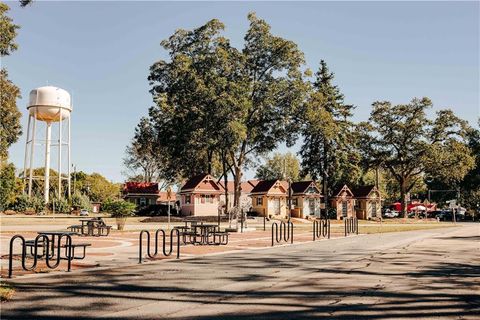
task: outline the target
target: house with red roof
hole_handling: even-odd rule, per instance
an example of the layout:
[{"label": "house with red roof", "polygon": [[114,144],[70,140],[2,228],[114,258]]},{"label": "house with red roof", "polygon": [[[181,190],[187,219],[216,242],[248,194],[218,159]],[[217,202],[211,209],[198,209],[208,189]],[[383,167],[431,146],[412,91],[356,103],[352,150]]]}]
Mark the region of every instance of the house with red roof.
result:
[{"label": "house with red roof", "polygon": [[320,215],[320,210],[321,200],[322,196],[320,190],[314,181],[303,181],[295,182],[291,183],[292,211],[292,216],[300,218],[306,218],[311,215]]},{"label": "house with red roof", "polygon": [[284,218],[288,217],[287,210],[287,203],[288,189],[282,181],[276,180],[268,180],[264,181],[259,181],[251,191],[250,196],[252,200],[252,210],[261,216],[265,216],[271,218]]},{"label": "house with red roof", "polygon": [[180,202],[181,214],[185,216],[214,216],[218,215],[220,201],[220,197],[223,192],[223,189],[210,174],[200,174],[189,179],[181,188],[179,192],[180,198]]},{"label": "house with red roof", "polygon": [[365,186],[362,186],[351,190],[355,199],[355,205],[356,217],[359,219],[368,219],[381,218],[381,195],[379,190],[373,185],[369,185]]},{"label": "house with red roof", "polygon": [[[240,207],[246,210],[251,210],[252,206],[252,200],[250,196],[250,193],[257,184],[258,184],[259,180],[249,180],[247,181],[241,182],[240,187],[241,191],[240,198]],[[228,209],[232,208],[234,203],[234,181],[227,181],[227,184],[225,188],[225,184],[222,180],[219,184],[223,189],[227,189],[228,193]],[[225,190],[220,197],[221,202],[223,205],[226,203],[225,198]]]},{"label": "house with red roof", "polygon": [[123,187],[123,197],[125,200],[133,203],[140,207],[151,205],[160,204],[168,204],[169,200],[173,204],[176,200],[176,196],[175,192],[171,192],[170,199],[168,197],[167,192],[159,190],[158,183],[154,182],[126,182]]}]

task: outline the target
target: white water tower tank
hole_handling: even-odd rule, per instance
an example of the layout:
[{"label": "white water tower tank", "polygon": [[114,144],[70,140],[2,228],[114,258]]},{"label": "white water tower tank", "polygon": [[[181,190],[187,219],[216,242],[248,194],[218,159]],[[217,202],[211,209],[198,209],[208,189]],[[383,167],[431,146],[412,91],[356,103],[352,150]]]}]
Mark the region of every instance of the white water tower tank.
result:
[{"label": "white water tower tank", "polygon": [[57,122],[63,120],[69,117],[72,110],[70,94],[63,89],[52,86],[44,86],[31,90],[29,97],[29,103],[27,108],[31,116],[35,117],[38,121]]},{"label": "white water tower tank", "polygon": [[[71,193],[70,187],[71,183],[70,138],[70,127],[72,107],[70,94],[66,90],[52,86],[45,86],[31,90],[27,107],[29,114],[26,139],[24,166],[24,191],[27,186],[27,178],[28,180],[28,196],[32,198],[32,188],[34,179],[38,179],[44,181],[44,187],[43,194],[45,203],[49,202],[50,193],[55,192],[55,197],[61,198],[65,196],[70,197]],[[57,182],[57,186],[56,190],[50,190],[50,175],[51,145],[57,152],[57,175],[53,177]],[[34,157],[39,152],[43,152],[44,156],[44,172],[43,177],[34,174]],[[38,138],[36,133],[44,126],[45,128],[45,135]],[[52,127],[57,127],[54,133],[52,138]],[[64,191],[64,181],[66,183],[67,195]],[[35,150],[44,145],[44,150]]]}]

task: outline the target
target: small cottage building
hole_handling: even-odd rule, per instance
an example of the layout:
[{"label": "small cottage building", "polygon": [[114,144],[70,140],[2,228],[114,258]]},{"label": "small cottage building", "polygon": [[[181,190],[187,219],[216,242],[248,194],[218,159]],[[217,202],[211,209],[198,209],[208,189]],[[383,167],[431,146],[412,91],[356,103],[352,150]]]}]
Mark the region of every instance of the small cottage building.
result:
[{"label": "small cottage building", "polygon": [[158,183],[152,182],[125,182],[123,190],[123,197],[125,200],[135,204],[139,207],[145,207],[145,206],[157,204],[157,200],[159,196],[159,192]]},{"label": "small cottage building", "polygon": [[285,218],[288,216],[287,211],[287,188],[278,180],[268,180],[264,181],[259,181],[251,191],[250,196],[252,200],[252,210],[261,216],[265,216],[271,218]]},{"label": "small cottage building", "polygon": [[[252,200],[250,194],[254,187],[258,184],[259,180],[249,180],[247,181],[241,182],[240,186],[241,192],[239,202],[240,200],[240,207],[247,211],[251,210],[252,206]],[[228,206],[227,210],[232,208],[234,203],[234,181],[227,181],[227,185],[225,186],[223,181],[217,183],[224,189],[220,197],[221,204],[224,205],[226,204],[225,193],[226,188],[228,192]]]},{"label": "small cottage building", "polygon": [[224,189],[219,185],[211,175],[205,174],[201,174],[191,178],[184,184],[180,190],[180,200],[181,214],[185,216],[216,216],[218,212],[220,200],[220,196]]},{"label": "small cottage building", "polygon": [[368,219],[381,218],[381,196],[379,190],[373,185],[369,185],[367,186],[363,186],[352,190],[355,200],[356,217],[359,219]]},{"label": "small cottage building", "polygon": [[292,216],[300,218],[306,218],[311,215],[311,216],[315,215],[319,216],[320,214],[321,194],[320,190],[314,181],[301,181],[291,183],[292,211]]},{"label": "small cottage building", "polygon": [[336,209],[337,217],[338,220],[342,219],[346,217],[355,217],[355,213],[354,209],[355,201],[352,191],[345,184],[343,187],[339,188],[333,192],[333,196],[330,200],[331,207]]}]

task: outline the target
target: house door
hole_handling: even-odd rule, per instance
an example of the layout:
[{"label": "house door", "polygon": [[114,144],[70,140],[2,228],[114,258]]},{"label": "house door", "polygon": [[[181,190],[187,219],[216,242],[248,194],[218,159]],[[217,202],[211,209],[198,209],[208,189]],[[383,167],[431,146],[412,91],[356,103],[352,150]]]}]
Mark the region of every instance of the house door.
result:
[{"label": "house door", "polygon": [[343,217],[347,217],[348,205],[347,201],[342,201],[342,215]]},{"label": "house door", "polygon": [[371,213],[371,217],[374,218],[377,216],[377,205],[376,201],[373,201],[371,204],[371,208],[372,212]]},{"label": "house door", "polygon": [[280,200],[279,198],[275,198],[274,200],[273,198],[273,204],[274,214],[276,215],[280,215]]},{"label": "house door", "polygon": [[311,215],[315,213],[315,199],[309,199],[308,202],[308,209],[309,207],[308,211],[310,212],[306,213]]}]

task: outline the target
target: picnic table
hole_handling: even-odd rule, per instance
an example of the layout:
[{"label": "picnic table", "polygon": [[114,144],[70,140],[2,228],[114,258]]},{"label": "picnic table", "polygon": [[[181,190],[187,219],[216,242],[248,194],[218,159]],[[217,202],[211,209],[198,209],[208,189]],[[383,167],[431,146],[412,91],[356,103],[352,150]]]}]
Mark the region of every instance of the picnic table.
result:
[{"label": "picnic table", "polygon": [[71,236],[78,235],[78,233],[77,232],[67,231],[39,231],[41,232],[36,232],[40,235],[44,235],[48,237],[51,242],[51,247],[52,257],[54,254],[55,244],[55,240],[56,236],[68,235]]},{"label": "picnic table", "polygon": [[[65,248],[65,258],[60,257],[63,259],[84,259],[86,256],[86,248],[92,245],[89,243],[75,243],[71,242],[69,246],[67,245],[62,245],[59,243],[60,246]],[[76,232],[68,231],[42,231],[37,233],[40,235],[44,235],[51,238],[48,239],[51,241],[51,255],[47,258],[52,258],[55,254],[54,250],[55,248],[55,237],[58,236],[60,237],[64,235],[74,236],[75,235],[80,235]],[[75,251],[76,247],[83,248],[83,254],[80,256],[76,256]],[[71,248],[71,255],[69,255],[69,248]]]},{"label": "picnic table", "polygon": [[[108,226],[104,224],[103,220],[96,218],[92,218],[88,219],[78,219],[81,223],[81,225],[73,225],[67,228],[73,231],[78,230],[80,231],[82,235],[95,236],[108,236],[109,232],[110,232],[111,226]],[[97,234],[94,234],[95,230],[97,231]],[[104,230],[106,230],[106,233],[104,233]],[[86,228],[86,233],[85,231]]]}]

